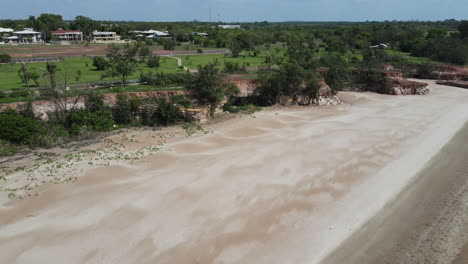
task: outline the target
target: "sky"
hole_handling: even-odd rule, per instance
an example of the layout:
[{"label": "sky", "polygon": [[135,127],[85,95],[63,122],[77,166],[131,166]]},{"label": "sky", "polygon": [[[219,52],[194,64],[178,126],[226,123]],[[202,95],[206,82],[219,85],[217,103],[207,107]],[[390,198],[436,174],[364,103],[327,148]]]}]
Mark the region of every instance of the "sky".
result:
[{"label": "sky", "polygon": [[222,21],[226,22],[281,21],[360,21],[407,20],[429,20],[462,19],[468,20],[468,0],[1,0],[0,19],[23,19],[31,15],[38,16],[42,13],[48,13],[61,14],[64,19],[70,20],[79,14],[98,20],[156,21],[210,21],[210,8],[211,10],[211,22]]}]

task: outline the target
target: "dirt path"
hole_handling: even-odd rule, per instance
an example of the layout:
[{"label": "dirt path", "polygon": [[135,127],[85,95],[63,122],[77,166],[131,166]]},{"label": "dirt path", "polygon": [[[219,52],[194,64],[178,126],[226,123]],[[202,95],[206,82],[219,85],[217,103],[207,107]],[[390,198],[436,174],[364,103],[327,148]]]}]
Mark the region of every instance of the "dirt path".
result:
[{"label": "dirt path", "polygon": [[98,156],[90,160],[74,155],[77,164],[63,163],[52,171],[66,180],[72,173],[73,181],[68,184],[47,183],[50,171],[39,168],[31,171],[27,180],[23,171],[15,172],[0,183],[0,187],[12,189],[23,181],[35,181],[38,195],[23,199],[9,199],[6,193],[0,193],[0,263],[257,263],[318,263],[358,230],[415,179],[418,174],[462,127],[468,119],[468,90],[436,85],[431,81],[431,93],[426,96],[388,96],[369,93],[340,93],[345,104],[335,107],[296,107],[266,110],[252,115],[241,116],[210,125],[208,133],[191,137],[175,136],[159,146],[161,131],[133,131],[123,146],[138,144],[134,155],[142,157],[141,147],[155,146],[163,149],[134,162],[128,162],[125,152],[119,153],[120,159],[95,167],[113,144],[96,152],[90,147],[86,152]]}]

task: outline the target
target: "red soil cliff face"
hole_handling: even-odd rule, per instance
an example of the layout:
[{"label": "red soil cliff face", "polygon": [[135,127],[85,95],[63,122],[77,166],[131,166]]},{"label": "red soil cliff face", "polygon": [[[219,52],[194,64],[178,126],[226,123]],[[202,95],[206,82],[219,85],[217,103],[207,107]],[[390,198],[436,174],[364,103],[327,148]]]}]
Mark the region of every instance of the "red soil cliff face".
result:
[{"label": "red soil cliff face", "polygon": [[387,80],[385,86],[382,91],[384,94],[397,95],[423,95],[428,93],[430,89],[426,88],[428,84],[423,82],[419,82],[407,80],[408,79],[403,78],[403,74],[400,72],[384,72]]}]

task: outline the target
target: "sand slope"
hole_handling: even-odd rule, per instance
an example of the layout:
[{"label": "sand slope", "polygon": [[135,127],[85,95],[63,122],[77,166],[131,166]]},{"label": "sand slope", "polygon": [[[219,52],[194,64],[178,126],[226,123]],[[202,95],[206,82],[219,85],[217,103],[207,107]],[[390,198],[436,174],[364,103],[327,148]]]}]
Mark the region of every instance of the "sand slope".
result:
[{"label": "sand slope", "polygon": [[[341,93],[345,104],[337,107],[272,109],[255,114],[255,118],[246,116],[211,125],[213,133],[168,142],[163,151],[133,165],[123,162],[119,165],[89,170],[74,184],[44,185],[38,197],[22,200],[3,200],[0,209],[0,263],[316,263],[321,260],[400,192],[468,120],[468,90],[439,86],[429,80],[432,90],[429,95],[397,97],[365,93]],[[141,138],[151,144],[152,138],[142,133]]]}]

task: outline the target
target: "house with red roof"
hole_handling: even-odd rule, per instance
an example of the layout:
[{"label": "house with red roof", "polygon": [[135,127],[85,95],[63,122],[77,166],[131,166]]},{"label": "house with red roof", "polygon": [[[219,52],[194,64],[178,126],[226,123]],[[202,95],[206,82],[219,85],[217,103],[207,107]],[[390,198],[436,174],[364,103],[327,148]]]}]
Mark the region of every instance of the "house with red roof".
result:
[{"label": "house with red roof", "polygon": [[56,30],[58,31],[53,31],[51,32],[52,36],[52,40],[58,42],[82,42],[83,40],[83,34],[81,31],[77,30]]}]

